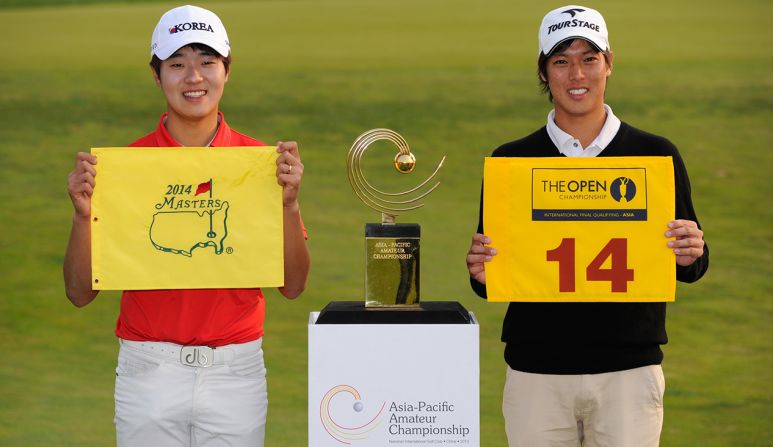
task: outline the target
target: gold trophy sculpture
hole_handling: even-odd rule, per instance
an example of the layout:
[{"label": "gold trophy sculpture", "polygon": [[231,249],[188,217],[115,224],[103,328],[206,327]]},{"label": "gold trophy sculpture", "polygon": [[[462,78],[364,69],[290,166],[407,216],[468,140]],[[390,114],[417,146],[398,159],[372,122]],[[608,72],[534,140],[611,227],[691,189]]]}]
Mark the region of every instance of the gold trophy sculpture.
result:
[{"label": "gold trophy sculpture", "polygon": [[368,206],[381,213],[382,219],[381,224],[367,223],[365,228],[366,246],[365,295],[365,307],[379,309],[401,308],[419,308],[420,294],[419,244],[420,238],[420,225],[413,223],[399,224],[395,222],[395,217],[401,213],[419,208],[423,206],[419,201],[436,189],[440,183],[428,184],[436,175],[445,161],[445,155],[441,160],[431,175],[418,185],[408,190],[394,193],[382,191],[371,185],[362,174],[360,163],[365,152],[372,143],[379,140],[388,140],[395,144],[399,150],[394,159],[394,169],[403,174],[410,174],[415,168],[416,160],[402,136],[392,130],[380,128],[370,130],[359,136],[354,142],[348,154],[347,169],[350,183],[357,196]]}]

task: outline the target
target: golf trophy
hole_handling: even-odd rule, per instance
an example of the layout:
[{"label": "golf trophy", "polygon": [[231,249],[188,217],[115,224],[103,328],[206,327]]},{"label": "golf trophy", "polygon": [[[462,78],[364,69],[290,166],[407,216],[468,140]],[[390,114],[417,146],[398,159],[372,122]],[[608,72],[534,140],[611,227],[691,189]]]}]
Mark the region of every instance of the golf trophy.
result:
[{"label": "golf trophy", "polygon": [[439,186],[439,182],[430,184],[442,167],[445,157],[440,161],[432,174],[415,187],[400,192],[387,192],[376,188],[364,177],[361,167],[361,160],[368,148],[376,141],[387,140],[399,148],[394,160],[394,167],[400,174],[410,174],[415,168],[416,160],[402,136],[392,130],[380,128],[365,132],[355,140],[348,154],[347,165],[348,177],[353,190],[365,205],[381,213],[381,223],[367,223],[365,227],[365,307],[370,308],[418,308],[420,299],[420,225],[413,223],[396,223],[395,219],[399,214],[422,207],[421,201]]},{"label": "golf trophy", "polygon": [[[365,223],[365,301],[331,301],[319,312],[311,312],[309,319],[308,366],[308,408],[309,446],[356,444],[366,447],[380,447],[396,443],[463,443],[479,447],[479,327],[475,317],[456,301],[420,301],[419,225],[414,223],[394,223],[398,215],[422,207],[422,200],[440,185],[435,179],[445,160],[444,156],[426,179],[417,181],[403,175],[413,172],[417,161],[402,136],[389,129],[373,129],[362,134],[354,142],[349,152],[347,164],[348,177],[355,194],[369,207],[381,213],[381,223]],[[441,402],[444,408],[424,411],[413,408],[414,413],[436,414],[437,424],[400,425],[394,422],[403,414],[384,401],[385,396],[403,402]],[[369,147],[380,150],[389,145],[380,140],[387,140],[399,149],[393,163],[380,157],[364,162],[368,178],[363,173],[361,162]],[[380,184],[379,168],[392,163],[399,174],[392,174],[388,188]],[[420,430],[434,432],[410,436],[408,430]],[[441,425],[451,428],[438,431],[432,428]]]},{"label": "golf trophy", "polygon": [[315,324],[471,324],[471,315],[460,303],[453,301],[420,301],[420,226],[415,223],[395,223],[396,217],[402,213],[417,209],[425,204],[421,201],[441,184],[434,180],[444,163],[445,155],[430,175],[416,186],[395,192],[378,189],[363,176],[361,164],[364,154],[375,141],[386,140],[394,144],[398,150],[392,166],[401,174],[410,174],[416,166],[416,160],[402,136],[392,130],[380,128],[367,131],[355,140],[348,154],[347,165],[348,177],[353,190],[365,205],[381,213],[381,223],[365,223],[365,301],[332,301],[320,312]]}]

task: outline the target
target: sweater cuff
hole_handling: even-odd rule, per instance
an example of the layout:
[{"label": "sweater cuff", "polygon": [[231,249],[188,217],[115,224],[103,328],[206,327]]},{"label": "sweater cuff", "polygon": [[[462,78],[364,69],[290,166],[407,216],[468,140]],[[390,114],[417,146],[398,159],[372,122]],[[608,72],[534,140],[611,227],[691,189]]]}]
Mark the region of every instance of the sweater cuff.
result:
[{"label": "sweater cuff", "polygon": [[470,283],[473,290],[476,294],[482,298],[487,298],[486,286],[483,284],[474,279],[475,278],[470,277]]}]

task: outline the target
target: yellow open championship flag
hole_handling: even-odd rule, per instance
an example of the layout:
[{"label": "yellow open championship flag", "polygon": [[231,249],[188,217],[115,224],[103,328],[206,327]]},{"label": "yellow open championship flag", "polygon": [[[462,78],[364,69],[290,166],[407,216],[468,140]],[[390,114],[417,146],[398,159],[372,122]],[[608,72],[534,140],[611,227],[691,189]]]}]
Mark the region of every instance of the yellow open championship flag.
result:
[{"label": "yellow open championship flag", "polygon": [[674,219],[675,203],[673,164],[671,157],[606,157],[584,158],[552,157],[547,158],[489,157],[484,162],[483,229],[498,253],[485,266],[487,295],[490,301],[587,302],[640,302],[675,301],[675,254],[666,244],[667,223]]},{"label": "yellow open championship flag", "polygon": [[228,147],[221,148],[93,148],[91,152],[97,157],[97,178],[91,203],[92,273],[92,288],[114,290],[275,287],[283,285],[283,241],[282,192],[275,175],[276,147]]}]

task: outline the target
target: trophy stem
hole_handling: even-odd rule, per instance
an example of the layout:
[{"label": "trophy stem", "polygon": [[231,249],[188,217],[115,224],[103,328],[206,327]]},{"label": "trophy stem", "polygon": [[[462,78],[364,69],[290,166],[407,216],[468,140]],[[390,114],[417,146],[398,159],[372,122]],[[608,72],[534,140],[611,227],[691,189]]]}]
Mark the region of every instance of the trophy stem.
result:
[{"label": "trophy stem", "polygon": [[396,215],[391,214],[382,212],[382,218],[381,220],[382,224],[395,224],[395,221]]}]

